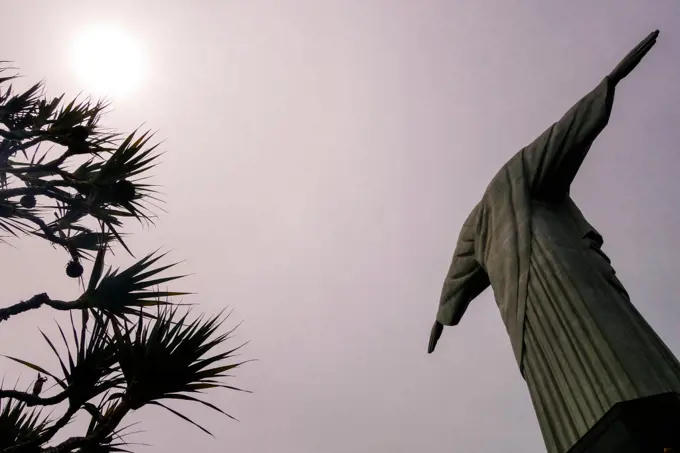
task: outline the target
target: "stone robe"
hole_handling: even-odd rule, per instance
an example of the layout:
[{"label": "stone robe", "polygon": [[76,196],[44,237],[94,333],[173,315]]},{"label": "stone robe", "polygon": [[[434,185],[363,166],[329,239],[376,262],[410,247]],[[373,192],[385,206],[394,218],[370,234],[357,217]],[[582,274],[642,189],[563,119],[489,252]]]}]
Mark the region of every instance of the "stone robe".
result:
[{"label": "stone robe", "polygon": [[564,453],[604,415],[615,403],[669,391],[680,391],[680,363],[631,303],[608,258],[602,251],[603,238],[586,220],[569,195],[569,187],[594,140],[607,124],[613,103],[614,87],[606,78],[532,143],[513,156],[493,178],[481,200],[468,217],[461,230],[450,269],[444,283],[437,319],[443,325],[456,325],[472,300],[490,285],[509,335],[516,359],[530,392],[541,430],[549,453]]}]

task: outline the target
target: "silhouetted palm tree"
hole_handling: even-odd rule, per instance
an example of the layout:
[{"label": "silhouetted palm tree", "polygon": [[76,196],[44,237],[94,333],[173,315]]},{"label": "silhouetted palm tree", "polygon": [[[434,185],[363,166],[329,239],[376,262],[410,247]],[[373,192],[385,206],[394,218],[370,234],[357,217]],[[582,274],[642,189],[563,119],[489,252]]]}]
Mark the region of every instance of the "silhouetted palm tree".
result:
[{"label": "silhouetted palm tree", "polygon": [[[125,137],[103,130],[98,124],[108,104],[86,100],[63,103],[64,96],[46,99],[41,82],[15,95],[10,84],[16,75],[4,76],[11,67],[0,67],[0,230],[3,242],[25,235],[34,235],[66,250],[66,275],[80,281],[83,292],[75,301],[56,300],[43,293],[0,310],[0,328],[12,316],[44,306],[70,313],[70,327],[59,330],[64,347],[60,349],[41,331],[44,340],[57,357],[60,370],[55,372],[13,356],[4,356],[39,373],[30,393],[0,385],[0,453],[43,452],[105,452],[128,451],[121,422],[129,413],[146,405],[157,405],[208,432],[185,415],[167,406],[172,399],[198,403],[224,414],[220,408],[196,396],[205,390],[219,388],[240,390],[225,383],[226,372],[243,364],[232,359],[240,347],[221,349],[232,331],[218,333],[225,318],[221,315],[194,319],[179,311],[172,299],[187,293],[158,290],[158,286],[182,277],[161,275],[175,264],[157,265],[164,256],[153,252],[125,270],[104,270],[107,251],[116,243],[131,253],[122,236],[123,220],[130,219],[153,223],[156,192],[147,182],[148,172],[159,163],[155,145],[149,146],[152,134],[135,132]],[[52,440],[80,412],[91,420],[85,433],[56,444]],[[62,405],[64,412],[55,418],[43,416],[43,408]],[[85,284],[83,262],[92,261],[91,275]],[[43,383],[53,381],[55,390],[44,396]]]}]

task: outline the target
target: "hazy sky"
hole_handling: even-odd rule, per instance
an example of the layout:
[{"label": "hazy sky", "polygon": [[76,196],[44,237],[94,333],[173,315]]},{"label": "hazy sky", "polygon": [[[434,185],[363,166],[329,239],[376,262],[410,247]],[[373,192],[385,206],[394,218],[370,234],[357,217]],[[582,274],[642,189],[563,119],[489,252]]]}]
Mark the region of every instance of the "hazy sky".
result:
[{"label": "hazy sky", "polygon": [[[618,89],[611,121],[596,143],[573,186],[572,196],[605,239],[605,249],[637,306],[674,352],[680,354],[678,252],[677,174],[680,161],[680,4],[677,0],[446,0],[46,1],[1,1],[0,60],[14,60],[28,82],[46,78],[49,94],[76,93],[84,88],[75,73],[73,42],[84,28],[112,24],[128,31],[148,69],[137,90],[117,98],[105,125],[128,132],[143,122],[163,139],[164,160],[155,181],[164,186],[167,210],[157,228],[135,234],[129,241],[139,256],[161,246],[172,249],[171,259],[186,259],[180,270],[195,274],[176,288],[195,291],[204,311],[234,308],[233,322],[244,321],[235,341],[252,340],[243,353],[260,361],[238,371],[234,383],[255,391],[252,395],[214,392],[210,399],[241,420],[239,424],[201,408],[190,408],[191,415],[218,436],[214,439],[158,408],[143,409],[139,414],[146,432],[129,439],[153,444],[138,451],[167,452],[386,453],[492,451],[539,453],[545,451],[532,407],[490,290],[475,301],[457,328],[447,328],[434,356],[424,353],[443,281],[461,224],[499,167],[592,88],[651,30],[662,30],[656,47]],[[56,298],[76,297],[79,288],[64,275],[65,254],[41,241],[23,240],[2,248],[2,306],[44,291]],[[12,320],[0,329],[0,354],[16,354],[55,367],[36,328],[54,333],[54,312],[44,309]],[[2,360],[0,368],[13,378],[22,370]],[[111,264],[127,266],[133,260],[120,252]]]}]

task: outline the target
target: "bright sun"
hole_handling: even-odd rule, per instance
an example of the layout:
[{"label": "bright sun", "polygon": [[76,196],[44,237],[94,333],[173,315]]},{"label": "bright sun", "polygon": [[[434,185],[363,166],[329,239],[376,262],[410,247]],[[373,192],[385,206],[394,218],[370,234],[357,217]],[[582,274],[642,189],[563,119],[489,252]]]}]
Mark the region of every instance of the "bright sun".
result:
[{"label": "bright sun", "polygon": [[84,30],[77,35],[73,47],[73,56],[76,75],[81,86],[90,94],[95,96],[118,97],[128,95],[139,86],[144,76],[144,60],[140,46],[130,34],[123,29],[108,25],[99,25]]}]

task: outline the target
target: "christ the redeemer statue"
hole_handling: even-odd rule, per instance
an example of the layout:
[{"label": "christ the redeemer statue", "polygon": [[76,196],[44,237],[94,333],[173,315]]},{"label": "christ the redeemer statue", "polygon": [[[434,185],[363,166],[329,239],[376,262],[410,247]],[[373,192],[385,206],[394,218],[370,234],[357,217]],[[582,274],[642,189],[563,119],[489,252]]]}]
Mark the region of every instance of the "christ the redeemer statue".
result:
[{"label": "christ the redeemer statue", "polygon": [[516,154],[500,169],[463,225],[444,286],[428,349],[432,353],[444,327],[458,324],[471,301],[490,285],[512,344],[515,357],[529,390],[543,436],[549,453],[565,453],[617,403],[670,392],[680,392],[680,363],[632,304],[609,259],[602,251],[603,238],[586,220],[569,195],[570,185],[595,139],[608,123],[616,85],[633,70],[655,43],[658,35],[657,30],[644,40],[596,87],[534,141]]}]

